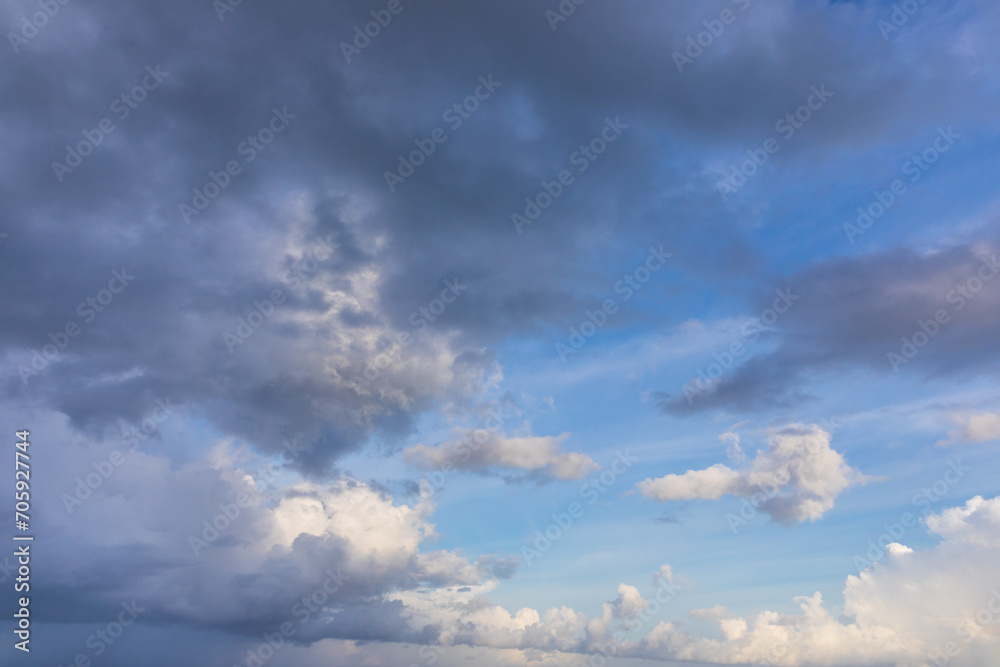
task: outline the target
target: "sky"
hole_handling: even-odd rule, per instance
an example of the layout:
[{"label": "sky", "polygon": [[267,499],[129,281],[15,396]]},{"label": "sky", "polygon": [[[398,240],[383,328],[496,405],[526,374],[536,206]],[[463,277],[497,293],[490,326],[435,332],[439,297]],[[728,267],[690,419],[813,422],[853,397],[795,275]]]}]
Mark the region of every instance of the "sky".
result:
[{"label": "sky", "polygon": [[987,0],[815,1],[384,0],[316,2],[7,0],[0,17],[6,44],[0,46],[0,421],[6,445],[0,559],[0,664],[11,665],[363,667],[739,665],[905,667],[1000,665],[1000,277],[999,122],[1000,6]]}]

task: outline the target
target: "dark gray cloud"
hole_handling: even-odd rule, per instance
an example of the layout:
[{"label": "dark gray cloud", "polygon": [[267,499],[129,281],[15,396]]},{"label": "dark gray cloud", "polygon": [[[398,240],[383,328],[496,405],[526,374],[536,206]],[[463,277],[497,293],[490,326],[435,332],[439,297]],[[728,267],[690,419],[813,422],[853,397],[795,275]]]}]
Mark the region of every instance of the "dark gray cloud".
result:
[{"label": "dark gray cloud", "polygon": [[[590,287],[608,282],[588,267],[623,263],[631,249],[666,240],[678,249],[677,266],[695,281],[714,286],[757,265],[749,240],[720,218],[712,182],[691,182],[685,148],[752,145],[815,84],[827,83],[836,95],[820,132],[802,133],[800,142],[849,144],[883,131],[902,114],[913,124],[940,113],[955,78],[939,52],[920,64],[898,61],[884,42],[852,39],[866,27],[855,8],[802,9],[790,25],[786,9],[763,2],[740,18],[746,21],[681,76],[668,55],[700,24],[703,12],[642,2],[623,9],[590,4],[553,32],[535,2],[411,4],[348,65],[339,47],[368,16],[368,8],[341,3],[303,3],[278,7],[241,5],[221,22],[205,2],[180,2],[169,9],[142,2],[70,6],[19,53],[5,53],[5,95],[19,101],[2,112],[8,159],[23,166],[4,185],[8,304],[0,322],[0,339],[18,364],[73,318],[78,303],[102,289],[111,271],[126,266],[137,278],[26,391],[14,373],[5,390],[63,410],[82,426],[141,416],[158,396],[197,406],[217,427],[267,446],[290,429],[331,443],[307,462],[322,467],[378,430],[405,432],[412,417],[455,383],[363,388],[339,381],[358,373],[452,278],[465,281],[469,290],[434,323],[434,332],[457,331],[453,352],[569,322],[586,304]],[[222,336],[274,289],[289,287],[279,278],[315,238],[332,238],[337,252],[238,353],[230,356]],[[605,118],[621,116],[630,127],[524,235],[515,234],[509,217],[563,168],[580,145],[599,135]],[[246,160],[237,147],[268,123],[275,107],[296,117],[189,225],[177,210],[231,160]],[[449,139],[393,194],[382,174],[438,126],[448,127]],[[59,183],[50,165],[108,116],[116,130]],[[492,75],[502,84],[457,130],[444,123],[443,112],[475,91],[478,77]],[[169,73],[124,120],[112,113],[112,101],[141,81],[148,65]],[[368,271],[372,299],[335,305],[331,291],[357,294]]]},{"label": "dark gray cloud", "polygon": [[[721,408],[745,411],[792,406],[809,398],[809,379],[849,367],[880,373],[907,373],[917,380],[950,377],[995,376],[1000,368],[1000,352],[995,345],[1000,329],[995,313],[1000,305],[1000,265],[996,264],[998,243],[994,235],[927,252],[897,249],[822,262],[784,279],[801,297],[777,322],[777,332],[769,336],[778,341],[774,351],[756,354],[717,381],[692,385],[698,392],[658,394],[660,408],[669,414],[685,414]],[[762,313],[770,304],[766,297],[756,304]]]}]

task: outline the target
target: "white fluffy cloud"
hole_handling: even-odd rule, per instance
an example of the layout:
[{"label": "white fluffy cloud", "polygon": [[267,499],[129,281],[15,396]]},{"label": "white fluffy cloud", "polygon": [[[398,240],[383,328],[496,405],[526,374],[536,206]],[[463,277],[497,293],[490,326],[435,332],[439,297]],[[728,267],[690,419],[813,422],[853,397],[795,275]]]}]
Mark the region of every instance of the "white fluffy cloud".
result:
[{"label": "white fluffy cloud", "polygon": [[512,613],[489,602],[484,596],[497,585],[495,581],[481,585],[453,588],[442,588],[432,591],[422,589],[401,592],[391,596],[405,604],[410,626],[415,631],[420,630],[429,643],[444,646],[463,644],[496,648],[514,648],[553,651],[573,651],[579,648],[587,616],[566,607],[552,608],[542,613],[534,609],[524,608]]},{"label": "white fluffy cloud", "polygon": [[940,447],[966,443],[981,443],[1000,439],[1000,415],[987,412],[968,415],[952,415],[952,421],[956,423],[957,428],[948,431],[948,439],[942,439],[935,444]]},{"label": "white fluffy cloud", "polygon": [[623,618],[631,618],[637,615],[647,607],[648,603],[643,597],[636,587],[621,583],[618,588],[619,595],[615,602],[615,610],[617,615]]},{"label": "white fluffy cloud", "polygon": [[639,657],[735,664],[758,662],[789,667],[808,665],[850,666],[891,665],[912,667],[946,663],[953,667],[976,667],[994,663],[1000,643],[995,629],[1000,622],[1000,576],[995,565],[1000,561],[1000,497],[987,500],[977,496],[962,506],[927,517],[928,530],[943,537],[941,544],[918,552],[899,544],[890,545],[886,561],[847,579],[844,589],[844,607],[839,615],[824,605],[820,594],[796,598],[802,613],[791,615],[768,611],[742,618],[720,607],[693,613],[694,617],[716,621],[724,639],[710,639],[688,635],[671,623],[661,622],[642,640],[624,648],[623,654]]},{"label": "white fluffy cloud", "polygon": [[[620,583],[617,598],[603,604],[600,615],[592,618],[564,607],[541,613],[527,608],[512,614],[489,603],[481,596],[496,584],[467,588],[461,593],[440,589],[432,596],[413,591],[400,596],[413,613],[414,624],[445,627],[433,640],[445,645],[459,644],[587,654],[602,652],[608,656],[681,661],[703,664],[739,664],[760,663],[784,667],[827,666],[831,667],[930,666],[947,653],[950,667],[979,667],[993,662],[1000,645],[994,628],[1000,623],[1000,583],[995,564],[1000,561],[1000,497],[988,500],[977,496],[961,506],[927,517],[928,531],[943,538],[939,545],[919,552],[901,544],[889,544],[885,561],[845,580],[843,608],[833,609],[819,593],[795,598],[800,611],[791,615],[768,610],[742,617],[721,606],[691,612],[691,617],[718,625],[717,639],[687,634],[678,623],[654,620],[661,612],[650,614],[652,599],[660,594],[644,596],[636,586]],[[675,576],[667,565],[653,577],[673,584]]]},{"label": "white fluffy cloud", "polygon": [[573,480],[582,478],[599,467],[591,458],[581,453],[560,451],[560,447],[570,434],[566,433],[556,436],[540,436],[508,437],[501,433],[482,430],[462,429],[457,432],[455,439],[437,446],[419,444],[404,451],[408,461],[425,469],[459,469],[481,471],[494,467],[530,471],[542,471],[562,480]]},{"label": "white fluffy cloud", "polygon": [[648,497],[661,501],[705,499],[712,500],[727,495],[761,499],[754,504],[783,524],[819,519],[833,506],[838,494],[853,484],[866,480],[860,472],[846,464],[842,455],[831,448],[829,433],[817,425],[805,426],[795,424],[770,432],[768,450],[758,452],[750,467],[744,470],[736,470],[720,463],[703,470],[690,470],[683,474],[670,474],[657,479],[647,479],[637,484],[638,490]]}]

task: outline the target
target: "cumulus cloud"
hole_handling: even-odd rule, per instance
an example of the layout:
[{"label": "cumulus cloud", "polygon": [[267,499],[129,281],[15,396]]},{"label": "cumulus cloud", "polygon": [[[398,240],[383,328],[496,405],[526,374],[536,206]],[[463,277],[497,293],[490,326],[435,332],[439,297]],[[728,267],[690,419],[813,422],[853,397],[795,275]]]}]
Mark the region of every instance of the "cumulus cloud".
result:
[{"label": "cumulus cloud", "polygon": [[832,508],[838,495],[852,485],[867,480],[860,472],[847,464],[842,455],[830,447],[830,434],[817,425],[805,426],[795,424],[770,432],[768,450],[758,452],[749,468],[736,470],[719,463],[703,470],[690,470],[682,474],[671,474],[655,479],[649,478],[637,484],[637,488],[643,495],[659,501],[693,500],[697,499],[714,500],[726,495],[758,500],[755,505],[783,524],[819,519]]},{"label": "cumulus cloud", "polygon": [[948,431],[948,439],[939,440],[935,446],[943,447],[965,443],[979,443],[992,441],[1000,439],[1000,415],[988,412],[967,415],[953,415],[952,420],[959,427]]},{"label": "cumulus cloud", "polygon": [[[277,483],[282,479],[249,452],[227,440],[215,444],[209,456],[174,467],[166,454],[137,450],[70,515],[56,498],[74,488],[76,471],[107,457],[117,442],[91,441],[72,431],[65,420],[49,414],[34,436],[71,444],[69,467],[51,466],[58,454],[48,449],[35,463],[57,471],[43,482],[50,503],[40,504],[38,521],[50,528],[56,550],[36,560],[38,600],[76,600],[51,616],[54,622],[73,623],[112,613],[122,598],[140,600],[146,625],[197,628],[256,638],[287,621],[294,623],[296,641],[307,644],[335,638],[551,651],[577,651],[584,636],[586,615],[562,606],[544,611],[525,608],[512,612],[489,602],[486,595],[515,571],[517,557],[487,554],[475,559],[451,550],[435,549],[434,500],[426,484],[411,503],[401,503],[377,487],[344,475],[326,482]],[[89,583],[100,577],[109,558],[115,558],[115,575],[110,586],[95,588]],[[627,590],[623,608],[630,612],[638,602],[634,594]],[[187,419],[177,414],[173,426]]]},{"label": "cumulus cloud", "polygon": [[636,587],[621,583],[618,588],[618,597],[613,604],[616,616],[627,619],[634,617],[646,608],[648,604]]},{"label": "cumulus cloud", "polygon": [[634,619],[649,607],[649,603],[642,595],[636,587],[624,583],[620,583],[617,590],[618,594],[616,598],[602,604],[600,616],[590,619],[586,626],[586,646],[593,647],[598,646],[605,641],[616,620],[621,621],[624,627],[630,629],[636,624]]},{"label": "cumulus cloud", "polygon": [[926,521],[929,531],[957,544],[966,544],[972,547],[981,547],[995,549],[1000,549],[1000,533],[996,529],[1000,524],[1000,497],[986,500],[978,496],[966,502],[964,507],[951,508],[934,515],[929,516]]},{"label": "cumulus cloud", "polygon": [[[643,638],[625,647],[624,654],[634,657],[727,664],[757,663],[794,667],[808,665],[849,666],[934,664],[934,659],[959,667],[973,667],[991,663],[1000,645],[993,629],[1000,620],[1000,581],[995,566],[1000,558],[1000,496],[989,500],[977,497],[960,506],[927,517],[928,530],[943,538],[939,545],[920,552],[899,544],[888,545],[887,558],[856,576],[849,576],[845,582],[843,614],[836,614],[824,604],[820,593],[796,598],[801,613],[789,614],[766,611],[742,618],[720,606],[693,612],[692,617],[716,621],[724,638],[711,639],[685,634],[676,623],[662,622]],[[942,653],[950,642],[951,657]]]},{"label": "cumulus cloud", "polygon": [[393,596],[403,603],[408,611],[411,628],[421,628],[428,643],[449,646],[460,644],[501,648],[571,651],[578,649],[587,619],[586,615],[566,607],[552,608],[544,612],[529,608],[523,608],[513,613],[488,601],[484,596],[495,587],[493,583],[467,587],[462,590],[450,589],[439,589],[431,593],[423,591],[406,591]]},{"label": "cumulus cloud", "polygon": [[[53,622],[80,622],[110,610],[123,598],[141,600],[147,624],[213,628],[244,636],[271,630],[285,620],[296,624],[298,638],[311,641],[326,637],[419,640],[423,629],[410,625],[400,594],[433,595],[436,590],[475,587],[481,592],[512,572],[514,559],[490,554],[476,560],[454,551],[434,549],[433,499],[427,487],[407,505],[373,486],[344,475],[324,483],[300,481],[277,485],[281,477],[247,461],[246,453],[224,441],[215,447],[211,456],[174,466],[165,454],[135,450],[70,516],[59,499],[62,490],[73,494],[78,470],[108,458],[111,443],[87,441],[71,431],[48,426],[32,434],[60,439],[72,445],[68,453],[71,465],[46,479],[53,503],[40,505],[38,520],[48,527],[68,560],[53,555],[37,559],[39,600],[77,600],[52,615]],[[108,577],[103,568],[112,557],[116,565],[110,585],[94,588],[90,582]],[[37,464],[48,465],[55,454],[48,451]],[[316,594],[312,607],[299,603]]]},{"label": "cumulus cloud", "polygon": [[[899,544],[888,545],[886,559],[855,576],[848,576],[843,591],[843,611],[839,614],[825,604],[820,593],[795,598],[799,613],[764,611],[741,617],[720,605],[691,612],[690,617],[717,624],[720,636],[711,638],[686,633],[679,622],[660,621],[645,632],[651,601],[632,585],[620,583],[617,598],[603,604],[600,615],[591,618],[563,606],[543,613],[527,608],[511,613],[481,597],[493,584],[469,587],[460,592],[440,589],[428,596],[412,590],[398,596],[412,613],[411,624],[418,627],[433,627],[432,642],[448,645],[465,643],[473,646],[549,650],[577,653],[600,652],[610,656],[716,664],[744,664],[762,662],[782,667],[903,665],[923,663],[939,655],[951,641],[951,666],[972,667],[987,664],[999,646],[991,627],[1000,620],[1000,584],[994,567],[1000,554],[1000,498],[975,497],[963,505],[927,517],[928,531],[943,538],[937,546],[921,551]],[[660,567],[653,580],[672,581],[675,577],[670,566]]]},{"label": "cumulus cloud", "polygon": [[462,429],[457,432],[455,439],[436,446],[419,444],[404,451],[407,460],[425,469],[457,469],[483,472],[493,468],[517,469],[529,472],[543,472],[561,480],[573,480],[581,478],[600,467],[589,457],[581,453],[560,451],[561,446],[570,436],[569,432],[554,436],[520,436],[510,437],[495,431]]},{"label": "cumulus cloud", "polygon": [[676,583],[681,586],[689,589],[693,587],[689,580],[683,576],[675,574],[671,565],[667,564],[663,564],[653,576],[653,581],[655,585],[660,586],[664,582],[671,584]]}]

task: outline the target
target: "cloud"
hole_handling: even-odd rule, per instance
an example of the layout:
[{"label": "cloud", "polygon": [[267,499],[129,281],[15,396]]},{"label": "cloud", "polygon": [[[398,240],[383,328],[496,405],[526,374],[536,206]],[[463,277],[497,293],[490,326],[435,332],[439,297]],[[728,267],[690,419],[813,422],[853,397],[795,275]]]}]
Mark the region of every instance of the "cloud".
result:
[{"label": "cloud", "polygon": [[[886,562],[877,564],[857,576],[849,576],[845,584],[843,615],[836,615],[824,606],[821,594],[796,598],[801,613],[789,614],[766,611],[742,618],[720,606],[691,613],[696,618],[715,620],[724,639],[709,639],[685,634],[673,623],[661,622],[645,638],[626,647],[621,655],[666,660],[699,661],[716,664],[763,663],[791,667],[807,665],[846,666],[888,664],[930,664],[937,658],[957,667],[972,667],[991,663],[998,645],[993,629],[1000,620],[1000,585],[995,566],[1000,554],[1000,497],[987,500],[977,496],[962,506],[926,517],[929,531],[942,537],[941,544],[920,552],[899,544],[888,545]],[[954,657],[942,657],[946,644]]]},{"label": "cloud", "polygon": [[[708,664],[743,664],[762,661],[783,667],[826,666],[868,666],[880,664],[918,662],[954,641],[959,653],[950,664],[960,667],[978,666],[996,648],[990,625],[1000,619],[1000,582],[989,588],[996,581],[995,562],[1000,553],[1000,497],[987,500],[977,496],[963,505],[927,517],[928,530],[943,539],[939,545],[920,552],[900,544],[888,545],[886,559],[858,575],[846,577],[843,614],[835,614],[826,606],[820,593],[796,598],[800,611],[794,614],[764,611],[741,617],[720,605],[691,612],[691,617],[718,624],[720,638],[701,637],[682,631],[677,623],[662,621],[647,631],[645,624],[651,620],[651,601],[632,585],[620,583],[615,600],[602,604],[601,615],[592,618],[566,607],[550,609],[543,613],[527,607],[512,613],[487,601],[484,596],[495,584],[487,582],[460,588],[411,589],[390,595],[406,612],[407,622],[394,631],[406,635],[423,631],[423,642],[445,646],[462,645],[584,653],[598,651],[619,657],[698,662]],[[662,566],[654,577],[672,584],[675,578],[670,566]]]},{"label": "cloud", "polygon": [[[536,1],[412,3],[350,64],[337,45],[372,20],[371,7],[349,2],[241,5],[222,22],[205,0],[71,3],[18,53],[4,53],[1,143],[4,313],[0,317],[0,402],[48,444],[32,516],[52,541],[35,559],[37,605],[64,627],[110,616],[124,596],[148,599],[149,625],[258,638],[339,566],[350,577],[296,639],[436,641],[571,651],[586,637],[586,615],[564,607],[507,611],[484,600],[496,580],[513,574],[510,558],[434,549],[433,498],[424,494],[407,504],[338,470],[340,460],[376,441],[391,450],[414,435],[422,417],[440,408],[463,417],[495,383],[498,350],[578,323],[637,247],[676,240],[678,277],[647,303],[743,303],[747,284],[762,282],[772,259],[752,230],[774,189],[803,186],[801,165],[870,162],[869,148],[943,121],[975,126],[997,109],[995,7],[981,0],[925,9],[903,32],[929,38],[879,40],[872,3],[759,3],[682,77],[667,54],[706,27],[701,5],[642,0],[623,5],[588,3],[554,34]],[[805,253],[781,251],[804,298],[789,314],[776,352],[759,355],[692,408],[772,409],[806,399],[802,372],[845,364],[885,368],[883,355],[972,264],[972,244],[929,254],[892,250],[811,265]],[[803,462],[778,453],[759,455],[747,472],[723,467],[665,485],[673,495],[743,494],[791,473],[768,511],[791,520],[822,514],[842,483],[824,452]],[[562,451],[564,436],[494,436],[465,462],[454,450],[467,434],[416,453],[421,465],[502,469],[575,480],[596,466],[585,454]],[[735,199],[723,204],[712,184],[815,85],[827,82],[836,96],[820,118],[771,159],[755,184],[753,212]],[[996,297],[984,291],[947,333],[951,341],[920,352],[929,374],[996,372]],[[70,518],[56,499],[116,446],[107,432],[142,420],[168,398],[187,434],[150,439]],[[569,156],[618,113],[632,126],[523,237],[506,224],[522,202],[566,167]],[[474,92],[478,77],[492,74],[504,84],[394,193],[383,175],[443,121],[442,112]],[[273,489],[233,456],[205,457],[219,439],[246,443],[256,454],[274,455],[288,439],[316,443],[283,471],[296,481]],[[196,558],[187,540],[243,493],[255,501]],[[296,118],[249,164],[236,148],[285,105]],[[57,180],[51,166],[113,114],[115,128],[74,171]],[[109,108],[152,65],[171,73],[126,119]],[[189,224],[177,209],[220,174],[230,159],[243,168]],[[649,318],[658,329],[690,319],[681,307],[644,308],[636,298],[609,328]],[[71,322],[85,326],[27,386],[18,374]],[[78,309],[125,266],[136,279],[89,321]],[[38,7],[22,1],[0,17],[5,33],[19,33]],[[228,664],[243,657],[191,651],[168,664]],[[233,348],[228,338],[256,311],[266,320]],[[438,311],[446,280],[469,287]],[[277,289],[285,298],[273,311],[266,302]],[[672,415],[689,409],[666,400]],[[318,238],[332,250],[316,256]]]},{"label": "cloud", "polygon": [[603,603],[601,607],[601,616],[592,618],[586,625],[587,646],[594,646],[605,640],[616,619],[622,621],[627,629],[633,627],[635,618],[649,607],[649,602],[644,598],[636,587],[621,582],[617,588],[618,596],[613,600]]},{"label": "cloud", "polygon": [[[53,502],[42,505],[37,520],[50,528],[71,558],[41,558],[34,564],[47,581],[32,592],[56,609],[50,619],[57,623],[90,622],[111,611],[122,599],[136,599],[147,609],[143,619],[152,626],[171,624],[217,630],[240,636],[258,635],[287,620],[296,624],[296,638],[311,641],[326,637],[419,640],[421,629],[409,626],[399,594],[433,595],[435,590],[477,586],[480,591],[513,574],[515,559],[486,553],[481,561],[454,551],[434,549],[433,500],[427,487],[410,504],[402,504],[373,486],[344,475],[322,484],[302,481],[276,486],[277,476],[249,463],[246,453],[224,442],[214,447],[212,457],[174,465],[166,455],[137,449],[109,476],[71,516],[64,510],[59,492],[76,489],[79,470],[90,469],[90,461],[106,461],[114,444],[87,441],[67,430],[41,426],[31,431],[36,438],[55,437],[72,445],[64,455],[47,452],[38,463],[49,468]],[[298,603],[327,584],[309,613]],[[98,579],[110,582],[98,588],[90,583]],[[68,458],[69,466],[48,465]],[[53,424],[59,420],[51,418],[34,423]],[[114,562],[113,576],[107,573],[108,562]]]},{"label": "cloud", "polygon": [[[848,366],[883,374],[895,370],[933,379],[961,375],[994,377],[1000,370],[1000,356],[994,342],[1000,334],[1000,324],[994,314],[1000,307],[1000,278],[993,279],[1000,268],[996,261],[1000,240],[992,230],[970,239],[953,240],[931,251],[897,248],[825,260],[780,279],[801,296],[766,334],[773,341],[771,350],[760,350],[717,380],[699,383],[693,378],[686,393],[657,393],[659,409],[669,415],[686,415],[712,410],[760,411],[795,406],[811,399],[803,379]],[[903,354],[904,338],[911,340],[915,336],[924,343]],[[752,307],[758,313],[769,306],[766,293]],[[941,310],[946,318],[941,325],[932,320]],[[902,359],[893,365],[888,354],[894,353]],[[764,337],[755,332],[744,344]]]},{"label": "cloud", "polygon": [[447,646],[462,644],[500,648],[516,648],[552,651],[573,651],[578,650],[587,619],[586,615],[565,607],[552,608],[543,612],[525,607],[513,613],[490,602],[483,596],[492,589],[492,585],[471,586],[465,591],[439,589],[430,594],[419,591],[402,592],[395,596],[404,604],[410,617],[411,628],[423,628],[426,643]]},{"label": "cloud", "polygon": [[671,474],[654,480],[648,479],[638,484],[637,487],[645,496],[662,501],[701,499],[715,500],[725,495],[735,493],[740,484],[742,477],[740,473],[722,464],[717,464],[705,470],[691,470],[681,475]]},{"label": "cloud", "polygon": [[[995,106],[987,68],[970,67],[980,56],[940,47],[902,58],[880,42],[852,38],[871,24],[848,2],[817,10],[772,6],[726,37],[729,45],[698,62],[699,76],[675,76],[663,40],[680,45],[703,28],[701,11],[644,0],[623,13],[597,6],[575,14],[573,30],[559,30],[562,48],[552,49],[550,28],[533,3],[521,0],[474,11],[458,4],[407,12],[361,56],[347,64],[335,45],[372,17],[349,3],[237,11],[240,32],[219,43],[217,17],[201,3],[183,0],[169,13],[148,3],[80,8],[81,21],[53,20],[5,80],[7,96],[19,103],[5,112],[2,134],[9,156],[0,167],[11,186],[0,220],[6,254],[0,272],[8,304],[0,335],[8,360],[4,396],[23,391],[16,370],[72,318],[78,303],[106,284],[108,272],[126,264],[137,279],[28,390],[33,400],[71,414],[77,426],[101,428],[119,418],[134,419],[159,396],[198,408],[214,426],[266,449],[291,429],[309,439],[327,437],[302,470],[324,470],[379,432],[406,433],[424,411],[459,394],[453,363],[463,352],[576,321],[591,304],[594,267],[578,257],[602,256],[610,279],[614,262],[650,242],[648,219],[664,221],[656,231],[688,248],[677,268],[721,286],[762,265],[749,235],[724,222],[708,173],[721,151],[740,154],[818,82],[829,82],[840,104],[822,119],[826,130],[795,137],[800,148],[847,147],[894,128],[902,132],[942,115],[962,116]],[[501,221],[610,116],[627,109],[638,122],[546,216],[529,244]],[[504,84],[397,193],[387,191],[384,175],[413,142],[443,124],[442,113],[474,91],[478,77],[493,72]],[[58,183],[49,166],[93,128],[149,64],[171,74],[83,163]],[[288,107],[297,118],[194,219],[185,225],[177,209],[238,153],[237,146],[270,119],[273,107]],[[221,338],[275,289],[290,291],[283,277],[300,263],[311,240],[332,237],[336,251],[233,356]],[[457,277],[470,287],[434,321],[422,317],[430,341],[410,347],[369,386],[350,381],[403,333],[413,334],[411,319]],[[628,74],[594,50],[598,41],[633,65]],[[662,160],[661,137],[677,144],[677,161]],[[552,241],[566,242],[570,252],[552,255]],[[14,14],[3,20],[11,32],[22,29]],[[638,72],[659,72],[657,88]],[[511,36],[524,37],[523,48],[511,49]],[[47,266],[45,280],[33,279],[38,266]],[[331,43],[329,25],[345,27]],[[425,71],[440,73],[428,86]]]},{"label": "cloud", "polygon": [[1000,415],[987,412],[968,415],[952,415],[952,419],[959,427],[948,431],[948,438],[939,440],[936,444],[939,448],[964,443],[981,443],[1000,439]]},{"label": "cloud", "polygon": [[559,451],[562,444],[571,435],[567,433],[556,436],[534,436],[512,437],[493,431],[469,429],[460,429],[454,440],[435,446],[419,444],[404,451],[407,460],[425,469],[442,470],[458,469],[485,472],[492,468],[516,469],[532,472],[544,472],[562,480],[573,480],[582,478],[599,467],[591,458],[581,453]]},{"label": "cloud", "polygon": [[967,502],[964,507],[951,508],[928,517],[926,523],[930,532],[937,534],[954,543],[990,549],[1000,549],[1000,533],[997,529],[1000,525],[1000,496],[987,501],[978,496]]},{"label": "cloud", "polygon": [[636,587],[621,583],[618,588],[618,598],[614,601],[613,605],[615,612],[615,616],[620,618],[629,619],[636,616],[648,606],[648,602],[643,597]]},{"label": "cloud", "polygon": [[674,574],[672,566],[668,564],[663,564],[653,576],[654,584],[658,585],[664,581],[671,583],[677,582],[681,586],[688,589],[693,588],[691,582],[684,576]]},{"label": "cloud", "polygon": [[718,439],[728,443],[727,452],[727,457],[733,462],[738,464],[742,463],[746,460],[746,456],[741,446],[739,434],[732,429],[720,435]]},{"label": "cloud", "polygon": [[[453,551],[428,549],[435,536],[432,498],[426,489],[411,504],[401,504],[372,486],[344,476],[326,484],[299,482],[277,490],[263,484],[259,470],[245,464],[243,453],[224,443],[216,446],[210,459],[172,467],[166,456],[135,451],[71,518],[53,504],[43,505],[40,516],[54,547],[35,563],[38,575],[37,600],[55,610],[51,620],[66,623],[110,616],[122,599],[136,598],[144,609],[144,628],[187,628],[256,640],[289,619],[295,626],[298,646],[321,645],[324,638],[363,639],[445,647],[457,645],[579,654],[605,649],[620,657],[736,664],[767,660],[776,665],[872,665],[921,659],[953,640],[961,647],[956,667],[979,666],[995,645],[989,626],[976,621],[982,609],[1000,619],[1000,596],[995,564],[1000,556],[1000,498],[977,498],[926,518],[927,529],[942,542],[922,552],[900,544],[888,545],[886,558],[845,583],[843,615],[830,611],[819,594],[798,598],[799,614],[764,611],[741,617],[720,606],[695,612],[693,617],[717,623],[721,635],[712,639],[688,634],[679,623],[655,622],[653,600],[661,598],[623,581],[595,618],[566,607],[509,611],[486,598],[497,585],[497,556],[473,559]],[[797,426],[774,432],[770,450],[758,453],[751,469],[765,478],[797,455],[817,458],[809,464],[821,470],[831,465],[827,435],[814,427]],[[250,499],[243,511],[194,559],[188,537],[198,533],[242,493]],[[41,441],[67,440],[74,460],[102,456],[76,434],[43,426],[33,435]],[[44,484],[72,485],[76,469],[49,465],[60,454],[46,450],[35,463],[59,475]],[[332,571],[342,581],[309,612],[296,604],[320,590]],[[689,586],[665,564],[653,575],[653,588]],[[790,475],[815,490],[818,479],[794,469]],[[115,578],[103,577],[109,558],[115,561]],[[241,660],[235,648],[221,659]]]},{"label": "cloud", "polygon": [[748,498],[764,498],[755,505],[783,524],[819,519],[833,507],[836,497],[851,485],[864,482],[866,478],[857,470],[847,465],[842,455],[831,448],[829,433],[818,426],[791,425],[772,432],[769,437],[769,448],[765,451],[759,451],[748,469],[736,470],[719,463],[703,470],[690,470],[683,474],[671,474],[655,479],[649,478],[637,484],[637,489],[644,495],[658,501],[714,500],[726,495]]}]

